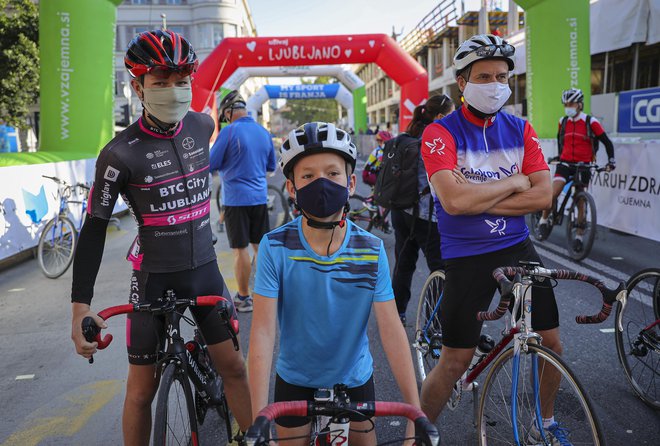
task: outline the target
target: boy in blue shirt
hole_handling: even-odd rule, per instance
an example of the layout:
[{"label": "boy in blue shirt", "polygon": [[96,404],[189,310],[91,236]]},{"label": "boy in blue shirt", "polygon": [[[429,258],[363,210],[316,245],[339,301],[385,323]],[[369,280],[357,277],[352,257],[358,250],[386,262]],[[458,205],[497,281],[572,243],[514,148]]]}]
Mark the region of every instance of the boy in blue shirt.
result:
[{"label": "boy in blue shirt", "polygon": [[[279,355],[276,364],[275,401],[312,400],[316,388],[331,388],[338,383],[347,384],[351,401],[374,401],[373,360],[368,347],[367,324],[373,306],[384,350],[405,402],[419,407],[419,399],[407,337],[399,319],[392,291],[386,254],[381,240],[346,220],[348,197],[355,191],[356,179],[354,172],[357,151],[348,134],[331,124],[314,122],[306,124],[291,132],[281,149],[281,166],[286,177],[289,194],[294,197],[302,215],[293,221],[265,235],[260,243],[254,292],[254,309],[248,358],[252,402],[255,415],[267,405],[276,330],[276,316],[279,321],[280,335]],[[290,417],[276,419],[278,438],[309,435],[310,428],[308,420]],[[351,431],[350,445],[375,444],[375,432],[361,433]],[[371,423],[352,423],[351,429],[369,429]],[[300,439],[287,444],[308,444],[309,440]],[[413,433],[410,423],[407,433]]]}]

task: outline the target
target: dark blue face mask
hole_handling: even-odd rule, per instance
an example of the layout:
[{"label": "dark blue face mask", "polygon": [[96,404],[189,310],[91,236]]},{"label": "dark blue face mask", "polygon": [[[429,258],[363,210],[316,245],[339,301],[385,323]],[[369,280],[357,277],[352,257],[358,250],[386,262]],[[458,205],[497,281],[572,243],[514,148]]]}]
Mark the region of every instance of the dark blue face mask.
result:
[{"label": "dark blue face mask", "polygon": [[340,211],[348,201],[349,195],[348,186],[343,186],[325,178],[320,178],[299,189],[296,190],[296,201],[298,205],[305,213],[317,218],[325,218],[333,215]]}]

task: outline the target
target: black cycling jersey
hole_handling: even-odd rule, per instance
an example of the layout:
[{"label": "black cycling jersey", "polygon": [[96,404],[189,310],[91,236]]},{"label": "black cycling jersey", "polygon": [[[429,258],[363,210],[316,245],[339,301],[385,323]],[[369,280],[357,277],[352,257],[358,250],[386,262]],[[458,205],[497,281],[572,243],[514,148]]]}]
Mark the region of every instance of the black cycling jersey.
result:
[{"label": "black cycling jersey", "polygon": [[150,126],[141,118],[107,144],[97,158],[95,180],[89,197],[88,212],[91,216],[106,219],[110,219],[117,197],[121,195],[137,222],[141,259],[140,269],[149,272],[165,273],[196,268],[215,259],[210,223],[209,144],[214,128],[212,117],[202,113],[189,112],[170,135]]}]

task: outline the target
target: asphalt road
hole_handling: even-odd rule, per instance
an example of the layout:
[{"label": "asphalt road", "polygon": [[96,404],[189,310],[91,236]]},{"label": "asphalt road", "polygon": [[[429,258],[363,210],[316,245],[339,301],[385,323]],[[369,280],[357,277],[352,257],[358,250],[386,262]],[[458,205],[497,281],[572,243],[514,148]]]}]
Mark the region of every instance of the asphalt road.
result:
[{"label": "asphalt road", "polygon": [[[57,280],[46,279],[41,273],[35,260],[30,260],[0,272],[0,332],[2,359],[0,363],[0,392],[3,415],[0,419],[0,446],[54,445],[121,445],[121,411],[127,367],[123,317],[110,320],[108,332],[116,336],[113,345],[98,354],[93,365],[76,355],[70,340],[70,304],[71,270]],[[651,410],[634,396],[626,381],[617,358],[611,319],[601,326],[578,326],[573,322],[575,314],[593,312],[600,307],[597,293],[584,284],[564,282],[556,289],[561,314],[564,355],[591,397],[610,445],[657,445],[660,437],[660,414]],[[580,264],[573,263],[565,256],[563,231],[559,228],[548,241],[536,246],[548,267],[561,267],[577,269],[602,278],[611,285],[642,268],[660,265],[660,243],[620,234],[601,228],[591,257]],[[109,227],[102,267],[98,277],[93,308],[98,309],[127,302],[130,265],[123,258],[137,230],[130,217],[123,217],[120,229]],[[464,445],[477,444],[476,432],[473,426],[471,396],[454,411],[445,410],[437,423],[445,445]],[[369,331],[375,363],[376,398],[383,400],[401,400],[382,351],[374,320]],[[220,268],[230,288],[236,290],[232,267],[233,260],[224,234],[220,234],[216,248]],[[413,321],[419,292],[428,272],[422,257],[414,278],[413,297],[408,310],[408,320]],[[404,423],[388,419],[377,422],[379,439],[383,441],[400,437]],[[204,425],[201,437],[204,445],[217,444],[217,418],[211,418]],[[240,314],[242,347],[247,348],[251,314]],[[394,236],[375,232],[384,239],[392,268]],[[407,333],[412,340],[415,322],[408,322]],[[485,329],[495,333],[502,327],[496,322]],[[214,222],[218,212],[214,209],[212,215]]]}]

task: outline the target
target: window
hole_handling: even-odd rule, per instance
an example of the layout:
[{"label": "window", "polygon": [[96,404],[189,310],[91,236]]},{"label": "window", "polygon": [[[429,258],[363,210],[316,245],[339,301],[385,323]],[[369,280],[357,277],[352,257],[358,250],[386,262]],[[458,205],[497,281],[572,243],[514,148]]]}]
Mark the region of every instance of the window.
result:
[{"label": "window", "polygon": [[224,37],[237,37],[237,26],[232,24],[224,24]]},{"label": "window", "polygon": [[133,36],[131,36],[131,40],[135,35],[142,33],[143,32],[150,31],[150,28],[148,27],[143,26],[133,27]]},{"label": "window", "polygon": [[224,37],[222,24],[215,24],[213,25],[212,26],[212,46],[214,47],[218,45]]},{"label": "window", "polygon": [[128,0],[130,4],[137,5],[145,5],[149,3],[151,1],[149,0]]},{"label": "window", "polygon": [[181,35],[185,37],[186,35],[184,26],[169,26],[168,24],[167,29],[168,30],[174,32]]},{"label": "window", "polygon": [[184,3],[183,0],[166,0],[166,4],[171,5],[182,5]]}]

